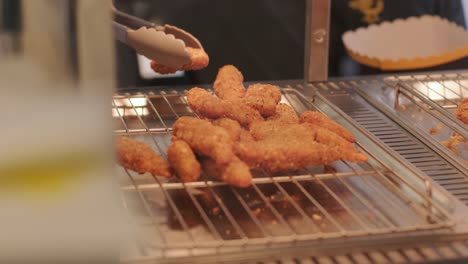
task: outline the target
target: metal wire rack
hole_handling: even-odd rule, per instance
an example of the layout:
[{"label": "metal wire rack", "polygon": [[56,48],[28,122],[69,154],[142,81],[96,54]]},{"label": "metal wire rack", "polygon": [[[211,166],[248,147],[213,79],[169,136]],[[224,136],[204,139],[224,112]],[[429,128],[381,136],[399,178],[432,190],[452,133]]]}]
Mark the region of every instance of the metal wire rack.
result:
[{"label": "metal wire rack", "polygon": [[463,128],[467,129],[465,125],[459,120],[454,117],[454,111],[457,107],[460,101],[468,97],[468,73],[446,73],[448,74],[430,75],[424,75],[404,76],[390,77],[385,80],[389,83],[393,83],[397,82],[396,88],[400,90],[403,89],[426,104],[430,107],[439,110],[444,116],[458,124]]},{"label": "metal wire rack", "polygon": [[[433,185],[420,175],[401,175],[389,169],[380,158],[363,145],[357,143],[357,147],[369,156],[369,162],[358,164],[341,161],[325,166],[315,167],[294,171],[280,175],[271,175],[261,171],[257,172],[251,187],[243,189],[233,187],[203,176],[202,180],[191,183],[181,183],[174,179],[166,180],[146,174],[141,175],[118,167],[124,205],[134,216],[140,235],[139,257],[167,258],[208,254],[218,254],[223,251],[235,250],[244,251],[248,248],[273,248],[279,245],[292,245],[302,242],[316,242],[322,245],[367,243],[401,238],[398,234],[408,237],[433,235],[435,231],[446,232],[452,224],[450,213],[433,201]],[[181,116],[195,116],[187,104],[183,91],[172,90],[143,93],[129,93],[114,96],[112,104],[116,135],[125,135],[147,143],[164,158],[170,141],[172,124]],[[291,105],[299,112],[309,109],[317,110],[312,102],[293,89],[284,88],[282,101]],[[412,183],[411,177],[418,179],[424,187]],[[351,240],[360,237],[365,240]]]},{"label": "metal wire rack", "polygon": [[389,77],[383,80],[373,80],[354,86],[359,94],[384,113],[391,116],[393,120],[406,129],[412,132],[417,138],[433,148],[438,153],[447,160],[464,175],[468,175],[468,170],[466,166],[466,160],[468,160],[468,145],[466,141],[468,137],[468,131],[467,126],[457,119],[453,115],[459,101],[468,95],[468,78],[466,73],[454,73],[452,74],[401,76]]},{"label": "metal wire rack", "polygon": [[[428,107],[415,111],[410,114],[404,101],[400,101],[395,108],[395,93],[398,82],[402,83],[407,82],[422,85],[410,76],[385,76],[384,78],[378,77],[351,79],[336,79],[321,83],[309,84],[305,87],[299,83],[291,83],[289,86],[303,91],[310,90],[318,91],[323,95],[341,111],[347,115],[352,122],[361,126],[400,156],[431,178],[461,201],[468,205],[468,181],[466,169],[466,165],[458,163],[458,167],[453,165],[454,154],[439,142],[447,139],[451,131],[445,131],[445,137],[440,133],[430,134],[430,127],[437,127],[442,120],[451,124],[444,129],[457,125],[439,113],[436,108]],[[452,78],[460,78],[452,81],[462,84],[460,89],[465,89],[467,72],[463,73],[447,73]],[[419,79],[431,80],[433,84],[437,78],[448,79],[440,74],[417,74]],[[426,125],[428,129],[420,129],[415,119],[427,121],[432,120],[432,125]],[[406,94],[398,94],[398,99],[406,99]],[[425,118],[417,118],[421,114],[426,114]],[[414,108],[424,107],[425,103],[419,105]],[[418,104],[420,99],[414,98]],[[453,111],[448,107],[447,112]]]}]

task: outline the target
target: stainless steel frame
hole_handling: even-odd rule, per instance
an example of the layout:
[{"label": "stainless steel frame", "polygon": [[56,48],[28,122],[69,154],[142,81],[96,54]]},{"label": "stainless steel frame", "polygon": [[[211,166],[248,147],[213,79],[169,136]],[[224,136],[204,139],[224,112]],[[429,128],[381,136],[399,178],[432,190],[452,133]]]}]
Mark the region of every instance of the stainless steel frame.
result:
[{"label": "stainless steel frame", "polygon": [[305,47],[305,58],[304,77],[306,82],[325,81],[328,79],[328,67],[329,45],[330,15],[331,0],[307,0],[306,11],[306,29],[305,36],[306,40]]},{"label": "stainless steel frame", "polygon": [[463,174],[468,176],[468,169],[465,162],[468,158],[468,147],[462,142],[457,146],[458,150],[454,151],[447,148],[442,142],[449,140],[452,135],[459,135],[466,139],[468,138],[468,130],[465,124],[456,119],[453,114],[458,102],[462,100],[464,96],[468,96],[468,80],[467,76],[460,73],[458,74],[451,74],[451,77],[443,75],[438,77],[429,75],[409,76],[402,76],[394,78],[386,78],[384,86],[376,88],[375,84],[364,85],[357,90],[361,95],[374,103],[375,107],[389,115],[400,124],[417,136],[422,141],[429,145]]},{"label": "stainless steel frame", "polygon": [[[465,166],[461,160],[466,153],[466,145],[460,144],[460,152],[454,153],[439,143],[457,131],[461,133],[467,128],[459,127],[457,123],[452,121],[453,117],[448,118],[447,113],[451,116],[455,105],[466,93],[466,71],[431,74],[417,74],[410,76],[365,77],[349,80],[333,80],[325,83],[309,84],[311,89],[319,91],[343,112],[349,116],[351,121],[360,125],[403,158],[439,184],[464,203],[468,205],[468,179]],[[429,94],[428,81],[433,87],[437,87],[438,91],[430,94],[433,99],[425,98],[424,93]],[[430,134],[430,128],[437,127],[440,122],[444,130],[434,134]],[[398,86],[402,87],[399,94],[395,92]],[[395,95],[398,95],[398,104],[395,105]],[[445,109],[432,106],[435,104],[439,105]],[[439,113],[446,110],[446,114]],[[418,97],[412,96],[419,93]]]},{"label": "stainless steel frame", "polygon": [[[207,257],[215,255],[222,259],[222,252],[240,253],[277,248],[288,248],[301,245],[312,245],[316,248],[328,249],[338,246],[342,248],[381,244],[397,240],[401,242],[423,236],[429,241],[435,232],[452,233],[450,227],[454,224],[447,210],[454,211],[451,200],[447,195],[433,187],[432,183],[405,165],[401,160],[382,150],[364,133],[350,123],[345,123],[357,137],[359,148],[369,155],[370,161],[363,164],[338,162],[329,167],[316,167],[280,175],[271,175],[260,171],[249,189],[238,189],[205,177],[198,182],[184,184],[119,169],[124,201],[129,209],[142,208],[136,212],[138,224],[142,227],[140,241],[141,252],[128,258],[132,260],[155,259],[162,261],[171,261],[187,257]],[[179,117],[186,115],[195,116],[188,106],[181,90],[135,93],[114,96],[113,113],[117,127],[116,134],[132,136],[147,143],[164,156],[170,140],[172,123]],[[327,108],[333,106],[319,94],[308,98],[295,89],[285,87],[283,91],[283,101],[295,107],[298,113],[310,108],[332,114]],[[400,164],[400,168],[388,167],[392,163]]]},{"label": "stainless steel frame", "polygon": [[[310,109],[323,112],[356,135],[359,148],[370,156],[370,161],[361,165],[340,161],[330,166],[310,168],[281,175],[272,175],[260,171],[249,189],[238,189],[204,176],[200,181],[186,184],[135,173],[118,168],[124,205],[136,216],[138,239],[123,259],[132,262],[217,262],[236,263],[246,260],[277,263],[369,263],[443,261],[468,257],[468,241],[467,208],[452,196],[468,203],[468,183],[465,168],[450,161],[453,154],[439,155],[432,139],[411,128],[405,120],[380,107],[378,101],[368,93],[377,87],[393,91],[397,104],[391,105],[395,111],[401,108],[399,97],[411,98],[412,102],[438,120],[451,114],[440,111],[453,108],[453,98],[444,98],[444,103],[431,101],[413,89],[411,82],[422,82],[417,77],[408,82],[400,77],[349,80],[343,79],[327,81],[330,0],[308,0],[304,81],[277,83],[283,87],[283,102],[290,104],[299,112]],[[164,157],[171,137],[171,127],[177,118],[185,115],[196,116],[187,105],[183,89],[161,91],[150,88],[116,95],[113,100],[113,115],[117,127],[116,134],[129,136],[144,141]],[[447,117],[449,128],[463,133],[463,129],[457,121]],[[464,74],[455,76],[450,80],[466,88],[460,81]],[[439,189],[435,181],[451,193]],[[425,75],[431,80],[439,77]]]}]

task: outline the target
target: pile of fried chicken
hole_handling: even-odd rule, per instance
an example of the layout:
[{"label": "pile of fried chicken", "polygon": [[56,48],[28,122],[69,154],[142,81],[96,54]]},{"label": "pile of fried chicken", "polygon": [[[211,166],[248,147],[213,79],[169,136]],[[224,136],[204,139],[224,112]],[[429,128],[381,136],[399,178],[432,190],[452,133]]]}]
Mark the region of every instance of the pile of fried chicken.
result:
[{"label": "pile of fried chicken", "polygon": [[124,137],[117,138],[118,161],[121,165],[140,173],[149,172],[154,175],[169,177],[174,173],[183,182],[198,181],[202,170],[208,175],[235,186],[244,187],[251,185],[252,179],[251,169],[259,169],[270,172],[279,172],[327,164],[340,160],[355,162],[367,161],[367,156],[360,152],[353,144],[354,136],[344,128],[321,113],[314,111],[307,111],[298,116],[293,108],[286,104],[280,103],[282,93],[277,86],[266,84],[253,84],[245,88],[243,82],[243,74],[233,65],[226,65],[220,69],[214,83],[214,95],[204,89],[194,87],[187,92],[187,100],[190,107],[201,118],[189,117],[181,117],[174,123],[172,142],[167,151],[169,165],[143,143]]}]

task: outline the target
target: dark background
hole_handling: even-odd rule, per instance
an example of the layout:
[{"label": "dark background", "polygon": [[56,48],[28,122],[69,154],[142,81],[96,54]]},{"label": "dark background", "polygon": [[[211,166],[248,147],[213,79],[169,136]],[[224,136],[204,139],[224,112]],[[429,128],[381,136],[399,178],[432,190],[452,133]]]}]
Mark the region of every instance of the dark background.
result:
[{"label": "dark background", "polygon": [[[172,24],[185,29],[194,34],[202,43],[210,56],[210,64],[206,69],[195,72],[187,72],[184,78],[169,81],[165,80],[145,81],[139,78],[135,70],[134,54],[120,43],[118,47],[120,61],[126,61],[119,64],[120,86],[175,83],[194,84],[213,82],[219,67],[226,64],[233,64],[242,71],[247,81],[258,80],[303,79],[305,16],[305,0],[179,0],[175,1],[161,0],[141,0],[135,1],[119,0],[115,3],[121,10],[129,12],[143,18],[162,23]],[[362,20],[362,14],[358,11],[351,9],[347,0],[333,0],[331,14],[330,55],[329,76],[344,76],[382,73],[380,71],[360,65],[347,56],[340,37],[346,31],[369,25]],[[438,15],[465,27],[462,4],[459,0],[386,0],[384,9],[380,16],[382,21],[390,21],[395,19],[427,14]],[[455,69],[468,68],[468,58],[456,62],[426,70]],[[133,72],[132,77],[128,75],[129,71]]]},{"label": "dark background", "polygon": [[[171,84],[201,84],[212,83],[220,66],[231,63],[241,69],[247,81],[262,80],[303,79],[305,16],[305,0],[114,0],[115,4],[120,10],[160,24],[172,24],[187,30],[199,39],[210,56],[210,65],[204,70],[186,73],[183,78],[144,80],[139,76],[136,55],[133,50],[116,41],[118,83],[120,87]],[[349,7],[350,0],[332,0],[329,65],[329,76],[340,76],[377,74],[382,72],[358,64],[346,55],[340,36],[346,31],[369,25],[362,20],[362,13]],[[461,0],[384,0],[385,7],[380,15],[381,21],[390,21],[395,19],[427,14],[438,15],[466,27]],[[2,31],[20,31],[20,9],[18,0],[2,0]],[[468,69],[468,57],[455,62],[425,70]]]}]

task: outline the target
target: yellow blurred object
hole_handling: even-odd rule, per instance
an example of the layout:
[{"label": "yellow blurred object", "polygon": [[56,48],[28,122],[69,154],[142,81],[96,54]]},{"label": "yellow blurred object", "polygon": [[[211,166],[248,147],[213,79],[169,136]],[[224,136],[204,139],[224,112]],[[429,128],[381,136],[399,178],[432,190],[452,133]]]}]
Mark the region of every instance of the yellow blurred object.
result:
[{"label": "yellow blurred object", "polygon": [[20,192],[24,194],[30,194],[34,195],[41,194],[45,194],[48,196],[55,193],[60,193],[65,191],[82,181],[82,177],[88,175],[86,172],[95,167],[98,163],[95,155],[89,155],[72,153],[56,157],[46,159],[26,160],[21,160],[16,163],[0,166],[0,192],[4,191],[11,192]]},{"label": "yellow blurred object", "polygon": [[362,20],[368,24],[372,24],[376,23],[380,21],[380,14],[383,10],[384,8],[384,4],[383,0],[351,0],[349,3],[349,7],[355,10],[360,11],[363,15],[363,16]]}]

